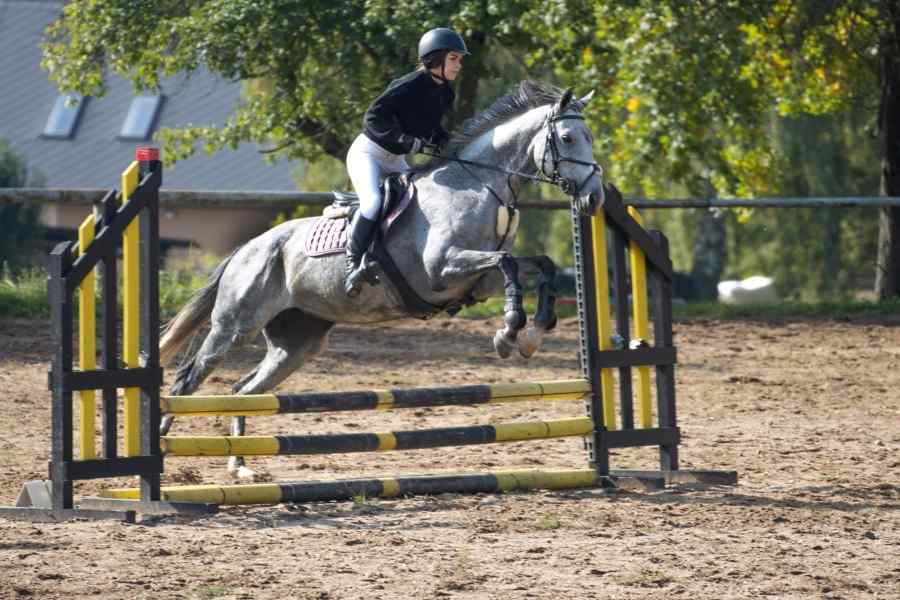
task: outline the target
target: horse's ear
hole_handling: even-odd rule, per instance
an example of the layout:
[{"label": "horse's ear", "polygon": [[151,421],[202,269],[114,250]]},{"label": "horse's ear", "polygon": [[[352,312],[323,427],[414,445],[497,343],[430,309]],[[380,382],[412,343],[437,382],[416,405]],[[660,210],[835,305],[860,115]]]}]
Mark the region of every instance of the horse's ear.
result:
[{"label": "horse's ear", "polygon": [[594,96],[594,91],[592,90],[587,94],[583,97],[577,100],[572,102],[570,106],[579,112],[583,112],[586,106]]},{"label": "horse's ear", "polygon": [[573,94],[571,89],[567,89],[562,96],[559,101],[556,107],[555,111],[557,115],[562,114],[569,104],[571,102]]},{"label": "horse's ear", "polygon": [[581,106],[581,110],[590,102],[594,95],[594,90],[592,90],[587,94],[576,102]]}]

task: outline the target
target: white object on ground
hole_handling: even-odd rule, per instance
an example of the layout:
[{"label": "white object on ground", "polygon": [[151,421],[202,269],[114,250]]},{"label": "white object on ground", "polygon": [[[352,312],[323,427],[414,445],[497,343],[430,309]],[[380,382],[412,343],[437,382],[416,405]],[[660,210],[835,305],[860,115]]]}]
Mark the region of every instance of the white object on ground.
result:
[{"label": "white object on ground", "polygon": [[757,275],[740,281],[729,280],[719,282],[718,289],[719,301],[724,303],[741,304],[771,302],[777,302],[779,298],[776,292],[773,278]]}]

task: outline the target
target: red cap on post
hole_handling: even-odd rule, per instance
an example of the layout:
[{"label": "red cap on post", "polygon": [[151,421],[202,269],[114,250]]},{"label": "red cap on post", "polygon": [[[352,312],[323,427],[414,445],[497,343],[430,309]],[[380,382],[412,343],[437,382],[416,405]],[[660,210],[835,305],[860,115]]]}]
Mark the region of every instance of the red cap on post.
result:
[{"label": "red cap on post", "polygon": [[136,150],[136,160],[140,162],[158,161],[160,156],[160,152],[158,148],[150,147],[138,147]]}]

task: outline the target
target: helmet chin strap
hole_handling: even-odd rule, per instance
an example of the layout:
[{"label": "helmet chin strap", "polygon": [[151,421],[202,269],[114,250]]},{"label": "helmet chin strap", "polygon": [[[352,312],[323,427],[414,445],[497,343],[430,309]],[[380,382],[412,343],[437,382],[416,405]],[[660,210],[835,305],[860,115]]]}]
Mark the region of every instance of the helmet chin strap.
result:
[{"label": "helmet chin strap", "polygon": [[450,83],[450,80],[445,77],[445,65],[446,64],[442,63],[441,68],[441,74],[436,74],[433,70],[429,69],[429,73],[434,77],[440,80],[445,83]]},{"label": "helmet chin strap", "polygon": [[445,83],[450,83],[450,80],[444,76],[444,69],[447,63],[447,56],[444,57],[444,62],[441,63],[441,71],[439,75],[430,69],[428,69],[428,73],[434,78],[439,79]]}]

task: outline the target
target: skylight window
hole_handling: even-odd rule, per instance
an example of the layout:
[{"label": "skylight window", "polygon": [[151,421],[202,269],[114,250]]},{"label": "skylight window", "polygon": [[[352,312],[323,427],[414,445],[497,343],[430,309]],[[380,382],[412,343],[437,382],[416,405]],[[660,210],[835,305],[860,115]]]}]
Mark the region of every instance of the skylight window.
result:
[{"label": "skylight window", "polygon": [[74,137],[77,126],[86,101],[80,94],[64,94],[57,97],[53,107],[43,130],[42,137],[57,139],[70,139]]},{"label": "skylight window", "polygon": [[163,96],[138,96],[133,99],[119,135],[120,139],[137,140],[148,140],[151,136],[162,104]]}]

